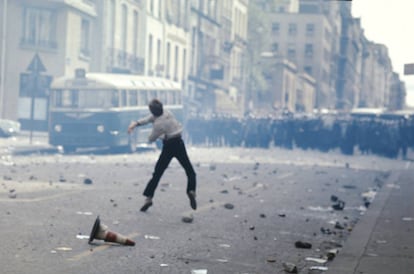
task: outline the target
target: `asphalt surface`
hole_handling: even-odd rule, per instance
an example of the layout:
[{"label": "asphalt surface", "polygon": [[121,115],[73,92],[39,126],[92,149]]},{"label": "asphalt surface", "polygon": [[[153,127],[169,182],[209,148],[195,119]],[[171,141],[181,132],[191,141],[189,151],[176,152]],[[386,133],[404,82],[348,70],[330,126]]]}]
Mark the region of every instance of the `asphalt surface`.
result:
[{"label": "asphalt surface", "polygon": [[[47,145],[43,137],[36,137],[29,143],[26,136],[0,141],[0,174],[1,236],[2,248],[0,252],[1,273],[258,273],[286,273],[284,265],[288,263],[295,265],[300,273],[320,273],[325,271],[310,268],[328,269],[328,273],[411,273],[412,261],[412,192],[411,179],[413,175],[410,161],[394,160],[373,156],[345,156],[335,152],[329,153],[295,150],[291,151],[275,148],[267,150],[256,149],[206,148],[189,147],[188,152],[197,173],[198,188],[197,192],[198,210],[192,211],[185,193],[186,176],[177,162],[173,161],[164,175],[154,198],[154,205],[145,213],[138,211],[144,200],[141,194],[150,176],[159,151],[150,150],[132,154],[105,155],[88,153],[64,155]],[[135,241],[136,246],[126,246],[95,239],[88,245],[88,238],[97,216],[112,231]],[[333,208],[335,198],[345,202],[344,207],[338,210]],[[331,261],[319,263],[316,259],[324,259],[334,251],[338,252]],[[308,249],[295,247],[297,241],[313,245]],[[182,217],[193,218],[191,223],[184,222]]]}]

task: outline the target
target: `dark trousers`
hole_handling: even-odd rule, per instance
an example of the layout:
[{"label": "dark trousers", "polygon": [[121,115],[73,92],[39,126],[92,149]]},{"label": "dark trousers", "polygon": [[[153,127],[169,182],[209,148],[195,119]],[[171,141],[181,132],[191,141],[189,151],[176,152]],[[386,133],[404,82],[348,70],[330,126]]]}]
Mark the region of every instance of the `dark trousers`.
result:
[{"label": "dark trousers", "polygon": [[187,192],[196,190],[196,175],[192,165],[188,157],[185,146],[184,141],[180,138],[174,138],[163,142],[162,151],[156,164],[152,177],[148,183],[143,193],[144,196],[149,197],[153,197],[154,193],[163,174],[173,157],[177,159],[186,172],[187,178]]}]

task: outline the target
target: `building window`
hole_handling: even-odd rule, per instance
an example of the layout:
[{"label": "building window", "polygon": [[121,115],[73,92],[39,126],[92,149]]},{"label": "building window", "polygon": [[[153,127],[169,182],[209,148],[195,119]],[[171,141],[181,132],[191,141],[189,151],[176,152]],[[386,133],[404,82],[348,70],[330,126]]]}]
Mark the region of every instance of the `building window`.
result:
[{"label": "building window", "polygon": [[186,57],[187,53],[187,52],[184,48],[182,56],[182,73],[181,78],[184,82],[186,74],[186,72],[185,67],[186,69],[187,63],[186,65],[187,59],[186,61],[187,55]]},{"label": "building window", "polygon": [[154,0],[150,0],[149,7],[151,16],[152,15],[154,15]]},{"label": "building window", "polygon": [[161,19],[162,17],[162,2],[164,1],[160,0],[158,2],[158,18]]},{"label": "building window", "polygon": [[306,36],[313,37],[314,35],[315,29],[315,25],[313,23],[310,23],[306,24]]},{"label": "building window", "polygon": [[330,52],[326,49],[324,49],[324,54],[323,52],[324,56],[324,61],[328,63],[329,63],[330,59],[331,61]]},{"label": "building window", "polygon": [[274,34],[278,34],[280,30],[280,24],[276,22],[273,22],[272,25],[272,33]]},{"label": "building window", "polygon": [[312,66],[305,66],[304,69],[305,72],[310,75],[313,75],[313,71]]},{"label": "building window", "polygon": [[171,46],[169,41],[167,44],[166,61],[166,74],[167,72],[166,78],[170,79],[170,62],[171,50]]},{"label": "building window", "polygon": [[24,12],[23,21],[23,36],[21,39],[21,44],[24,46],[39,47],[49,49],[57,49],[56,36],[56,26],[57,22],[55,13],[51,10],[42,8],[25,7],[23,11]]},{"label": "building window", "polygon": [[272,43],[272,52],[277,53],[279,49],[279,47],[278,43]]},{"label": "building window", "polygon": [[297,25],[293,23],[290,23],[289,26],[288,31],[289,35],[293,36],[297,34]]},{"label": "building window", "polygon": [[136,11],[134,11],[133,16],[133,50],[134,56],[137,56],[138,54],[138,35],[139,23],[139,19],[138,12]]},{"label": "building window", "polygon": [[80,43],[81,41],[80,50],[81,56],[85,57],[89,57],[90,55],[90,24],[89,20],[86,19],[82,19],[81,24],[81,36]]},{"label": "building window", "polygon": [[289,60],[294,60],[296,57],[296,53],[295,44],[291,43],[289,43],[287,52],[287,56]]},{"label": "building window", "polygon": [[122,24],[121,37],[122,49],[125,53],[127,50],[127,40],[128,22],[128,12],[126,4],[123,4],[122,7],[122,19],[123,19]]},{"label": "building window", "polygon": [[175,52],[174,69],[174,81],[178,81],[178,69],[179,55],[179,51],[178,46],[175,46]]},{"label": "building window", "polygon": [[111,0],[110,4],[109,17],[109,21],[108,19],[109,25],[108,29],[109,35],[109,40],[111,49],[113,49],[115,46],[115,27],[116,17],[115,19],[116,13],[116,7],[115,0]]},{"label": "building window", "polygon": [[148,41],[148,75],[150,75],[150,76],[154,74],[153,67],[153,58],[152,54],[153,54],[152,50],[153,44],[153,37],[150,33]]},{"label": "building window", "polygon": [[313,56],[313,45],[311,44],[305,44],[305,57],[312,58]]},{"label": "building window", "polygon": [[161,67],[162,69],[161,60],[161,40],[159,39],[157,39],[157,62],[156,60],[158,68],[157,71],[159,73],[161,73]]}]

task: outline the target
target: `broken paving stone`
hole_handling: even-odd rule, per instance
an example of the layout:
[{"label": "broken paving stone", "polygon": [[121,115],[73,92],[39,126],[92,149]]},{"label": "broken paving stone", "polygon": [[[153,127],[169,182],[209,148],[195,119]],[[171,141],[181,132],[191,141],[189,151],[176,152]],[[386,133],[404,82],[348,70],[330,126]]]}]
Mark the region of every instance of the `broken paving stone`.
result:
[{"label": "broken paving stone", "polygon": [[79,234],[75,236],[77,237],[75,238],[80,239],[89,239],[90,237],[91,236]]},{"label": "broken paving stone", "polygon": [[327,271],[328,269],[328,267],[324,266],[312,266],[309,268],[312,272],[312,270]]},{"label": "broken paving stone", "polygon": [[144,237],[145,239],[158,240],[160,239],[160,237],[151,235],[144,235]]},{"label": "broken paving stone", "polygon": [[328,261],[332,261],[335,258],[339,251],[338,249],[331,249],[327,251],[326,256],[328,260]]},{"label": "broken paving stone", "polygon": [[341,224],[338,222],[336,222],[335,225],[335,227],[333,228],[343,230],[345,227]]},{"label": "broken paving stone", "polygon": [[321,227],[321,230],[322,234],[331,235],[332,233],[332,231],[328,228]]},{"label": "broken paving stone", "polygon": [[270,258],[267,258],[267,262],[273,263],[276,262],[276,258],[272,257],[268,257]]},{"label": "broken paving stone", "polygon": [[316,258],[312,257],[308,257],[304,259],[307,261],[314,262],[322,264],[327,263],[328,260],[323,258]]},{"label": "broken paving stone", "polygon": [[182,222],[187,223],[192,223],[194,219],[193,216],[183,216],[182,218]]},{"label": "broken paving stone", "polygon": [[57,247],[56,250],[61,251],[70,251],[73,249],[69,247]]},{"label": "broken paving stone", "polygon": [[92,184],[93,183],[92,179],[88,178],[85,178],[83,182],[85,184]]},{"label": "broken paving stone", "polygon": [[227,209],[234,209],[234,205],[229,203],[227,203],[223,206]]},{"label": "broken paving stone", "polygon": [[9,190],[9,196],[8,194],[9,198],[13,199],[17,198],[17,194],[15,190],[16,189],[13,189]]},{"label": "broken paving stone", "polygon": [[194,269],[196,270],[191,270],[191,274],[205,274],[209,273],[207,271],[207,269]]},{"label": "broken paving stone", "polygon": [[284,262],[283,265],[285,271],[289,273],[298,273],[298,270],[296,265],[292,263],[286,262]]},{"label": "broken paving stone", "polygon": [[295,247],[297,248],[310,249],[312,248],[312,244],[308,243],[309,242],[296,241],[295,243]]},{"label": "broken paving stone", "polygon": [[341,200],[338,200],[334,205],[333,203],[332,208],[335,210],[343,210],[345,206],[345,202]]}]

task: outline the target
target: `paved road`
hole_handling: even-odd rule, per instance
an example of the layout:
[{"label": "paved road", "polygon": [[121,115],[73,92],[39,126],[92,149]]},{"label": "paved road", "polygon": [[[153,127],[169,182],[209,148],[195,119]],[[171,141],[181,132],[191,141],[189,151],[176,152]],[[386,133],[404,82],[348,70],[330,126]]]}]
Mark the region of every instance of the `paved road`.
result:
[{"label": "paved road", "polygon": [[[2,248],[0,252],[3,273],[193,273],[253,273],[285,273],[283,263],[289,262],[295,264],[301,273],[308,273],[309,268],[321,264],[305,259],[325,257],[328,250],[346,245],[372,208],[375,208],[377,198],[366,210],[362,194],[369,198],[380,197],[407,175],[400,176],[411,172],[411,162],[364,156],[349,157],[334,152],[329,154],[309,151],[284,150],[189,148],[189,154],[195,166],[198,182],[198,211],[192,211],[185,193],[186,174],[174,160],[166,172],[156,193],[153,206],[146,214],[138,211],[144,199],[141,195],[158,155],[158,151],[150,151],[129,155],[69,155],[36,153],[30,156],[20,152],[25,149],[19,140],[0,142],[1,154],[0,172],[1,236]],[[103,223],[111,230],[124,235],[137,242],[134,247],[115,245],[96,240],[89,246],[87,237],[98,214]],[[333,195],[346,202],[344,210],[333,210]],[[311,243],[312,249],[295,248],[295,241]],[[329,267],[342,257],[340,250],[336,259],[323,265]],[[184,223],[181,218],[193,215],[193,223]],[[92,184],[84,184],[86,178],[91,179]]]}]

